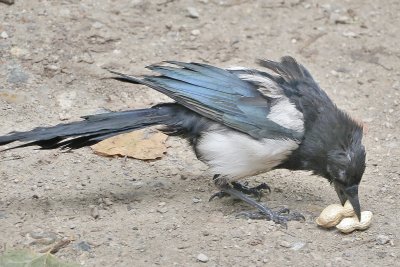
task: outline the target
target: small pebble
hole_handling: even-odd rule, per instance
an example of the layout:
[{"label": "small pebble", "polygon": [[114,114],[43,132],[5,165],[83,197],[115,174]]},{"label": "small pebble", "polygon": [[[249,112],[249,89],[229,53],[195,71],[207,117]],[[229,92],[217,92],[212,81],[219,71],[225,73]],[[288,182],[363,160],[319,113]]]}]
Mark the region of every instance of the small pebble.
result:
[{"label": "small pebble", "polygon": [[99,218],[100,215],[99,212],[98,208],[95,206],[93,206],[90,211],[90,215],[95,219]]},{"label": "small pebble", "polygon": [[196,197],[195,197],[192,199],[193,203],[197,203],[201,202],[201,199],[200,199]]},{"label": "small pebble", "polygon": [[196,8],[192,7],[188,7],[187,9],[188,13],[188,16],[191,18],[199,18],[199,13]]},{"label": "small pebble", "polygon": [[8,33],[4,31],[0,34],[1,38],[5,39],[9,38],[8,34],[6,34]]},{"label": "small pebble", "polygon": [[291,247],[291,249],[297,251],[305,247],[306,243],[304,242],[300,242],[302,241],[294,243]]},{"label": "small pebble", "polygon": [[206,263],[204,262],[208,262],[209,259],[205,254],[201,253],[199,255],[198,253],[197,259],[198,261]]},{"label": "small pebble", "polygon": [[78,243],[75,246],[77,249],[88,252],[89,251],[91,250],[91,246],[85,241],[82,241]]},{"label": "small pebble", "polygon": [[211,233],[206,230],[205,230],[203,231],[202,232],[203,236],[209,236],[210,234]]},{"label": "small pebble", "polygon": [[290,242],[286,241],[283,241],[279,242],[279,244],[281,247],[290,248],[291,246]]},{"label": "small pebble", "polygon": [[354,37],[358,36],[358,34],[354,32],[350,31],[344,31],[346,32],[342,32],[342,35],[346,37]]},{"label": "small pebble", "polygon": [[92,24],[93,28],[98,29],[102,28],[103,26],[104,25],[100,22],[97,21]]},{"label": "small pebble", "polygon": [[158,208],[157,211],[158,212],[163,214],[164,213],[168,212],[168,208],[166,207],[161,207],[163,208]]},{"label": "small pebble", "polygon": [[350,18],[347,16],[341,15],[337,13],[332,13],[330,17],[330,20],[335,24],[346,24],[350,22]]},{"label": "small pebble", "polygon": [[110,206],[114,203],[108,198],[104,198],[103,201],[105,205]]},{"label": "small pebble", "polygon": [[379,245],[384,245],[388,243],[389,243],[390,239],[388,236],[380,234],[380,236],[379,234],[376,238],[376,243]]},{"label": "small pebble", "polygon": [[45,69],[52,71],[56,71],[60,68],[58,66],[54,65],[47,65],[46,64]]},{"label": "small pebble", "polygon": [[201,30],[195,29],[191,31],[191,34],[195,36],[196,36],[200,35],[200,31]]},{"label": "small pebble", "polygon": [[340,74],[336,71],[335,70],[331,70],[330,72],[333,76],[338,77],[339,77]]}]

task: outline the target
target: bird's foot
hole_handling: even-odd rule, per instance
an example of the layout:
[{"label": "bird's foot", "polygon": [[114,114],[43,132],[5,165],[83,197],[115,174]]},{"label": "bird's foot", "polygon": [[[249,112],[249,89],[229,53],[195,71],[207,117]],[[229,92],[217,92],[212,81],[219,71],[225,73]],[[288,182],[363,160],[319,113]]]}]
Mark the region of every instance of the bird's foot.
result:
[{"label": "bird's foot", "polygon": [[[238,182],[232,182],[231,184],[233,188],[247,195],[251,195],[257,198],[257,200],[260,200],[263,194],[263,190],[267,190],[271,193],[271,188],[265,183],[260,184],[254,187],[249,187],[247,182],[243,184],[242,184]],[[215,197],[222,198],[228,196],[230,196],[230,194],[225,192],[222,190],[220,191],[215,193],[210,197],[209,201],[213,200]]]},{"label": "bird's foot", "polygon": [[290,213],[288,208],[283,208],[275,211],[261,204],[255,200],[251,198],[244,193],[228,184],[218,185],[222,193],[218,193],[213,195],[211,199],[216,196],[223,195],[230,195],[237,198],[258,209],[258,213],[264,217],[261,217],[255,213],[248,213],[248,218],[259,219],[263,218],[269,220],[273,221],[278,224],[280,224],[285,227],[287,227],[287,222],[293,220],[305,220],[304,216],[296,212]]}]

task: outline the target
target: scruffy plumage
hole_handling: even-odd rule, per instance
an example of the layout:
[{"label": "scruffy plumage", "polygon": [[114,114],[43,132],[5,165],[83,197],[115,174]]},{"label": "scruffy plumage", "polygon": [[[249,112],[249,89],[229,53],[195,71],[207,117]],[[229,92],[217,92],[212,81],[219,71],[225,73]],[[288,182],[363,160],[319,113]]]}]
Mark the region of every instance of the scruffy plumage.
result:
[{"label": "scruffy plumage", "polygon": [[365,150],[362,144],[362,126],[345,113],[337,108],[324,91],[320,88],[306,69],[289,56],[282,58],[280,62],[265,60],[259,61],[260,65],[266,68],[262,71],[244,68],[221,69],[207,64],[170,61],[164,63],[147,67],[161,75],[155,76],[134,77],[115,72],[121,81],[146,85],[174,99],[175,103],[160,104],[147,109],[117,112],[88,116],[82,121],[36,129],[26,132],[17,132],[0,137],[0,146],[16,141],[26,142],[20,146],[38,145],[45,149],[62,148],[74,149],[90,145],[117,134],[154,125],[162,125],[165,133],[172,135],[177,135],[187,138],[194,149],[198,158],[208,164],[215,175],[215,183],[224,192],[237,197],[256,207],[269,218],[277,222],[284,222],[287,218],[255,202],[230,184],[242,178],[277,168],[286,168],[292,170],[307,170],[324,177],[333,184],[342,203],[349,200],[360,217],[360,207],[358,197],[358,189],[365,167]]}]

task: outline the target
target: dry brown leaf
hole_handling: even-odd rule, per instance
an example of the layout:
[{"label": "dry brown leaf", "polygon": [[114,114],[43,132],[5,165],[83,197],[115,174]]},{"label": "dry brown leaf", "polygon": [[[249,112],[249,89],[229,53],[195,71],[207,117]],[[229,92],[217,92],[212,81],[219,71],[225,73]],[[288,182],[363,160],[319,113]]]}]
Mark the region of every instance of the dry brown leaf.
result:
[{"label": "dry brown leaf", "polygon": [[147,160],[156,159],[162,157],[166,151],[166,147],[165,143],[168,136],[160,132],[152,130],[144,129],[124,134],[119,135],[102,141],[90,147],[95,151],[95,153],[105,156],[126,156],[134,158],[143,160]]}]

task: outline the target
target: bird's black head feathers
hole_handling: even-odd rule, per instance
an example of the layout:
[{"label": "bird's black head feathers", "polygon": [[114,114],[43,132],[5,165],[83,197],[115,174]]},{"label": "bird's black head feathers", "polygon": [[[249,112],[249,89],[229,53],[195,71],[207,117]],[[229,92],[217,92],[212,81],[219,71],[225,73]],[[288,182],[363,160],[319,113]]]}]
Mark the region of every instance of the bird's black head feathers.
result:
[{"label": "bird's black head feathers", "polygon": [[362,143],[363,130],[362,125],[351,118],[348,114],[337,108],[328,96],[318,85],[304,67],[296,62],[293,58],[285,57],[281,62],[263,61],[260,64],[270,69],[277,73],[281,78],[280,83],[286,94],[296,106],[303,114],[304,118],[305,130],[304,137],[298,149],[283,163],[279,167],[295,170],[308,170],[327,179],[333,185],[343,205],[346,200],[351,201],[358,216],[360,215],[358,199],[358,188],[365,169],[365,160],[366,156],[365,149]]},{"label": "bird's black head feathers", "polygon": [[332,183],[338,183],[345,186],[358,185],[360,182],[365,169],[365,159],[366,155],[364,146],[362,144],[363,129],[361,125],[335,106],[331,106],[321,110],[314,122],[306,122],[306,132],[303,141],[298,150],[301,167],[299,168],[313,171],[313,172],[326,178]]},{"label": "bird's black head feathers", "polygon": [[[349,118],[339,120],[338,125],[336,125],[331,128],[332,134],[337,137],[336,142],[332,144],[328,152],[327,167],[327,178],[332,182],[340,183],[345,186],[349,186],[359,184],[365,169],[365,162],[366,154],[364,146],[362,144],[362,127],[356,122]],[[348,115],[342,115],[346,117]]]},{"label": "bird's black head feathers", "polygon": [[361,124],[354,120],[346,113],[338,108],[327,95],[318,85],[307,70],[302,65],[297,63],[292,57],[282,57],[281,62],[267,61],[260,61],[261,65],[270,69],[279,75],[276,80],[284,90],[285,93],[302,113],[304,118],[305,132],[304,137],[299,147],[286,162],[281,165],[290,169],[298,169],[309,170],[328,179],[331,183],[336,181],[348,185],[359,184],[365,168],[365,150],[362,144],[363,129]]}]

